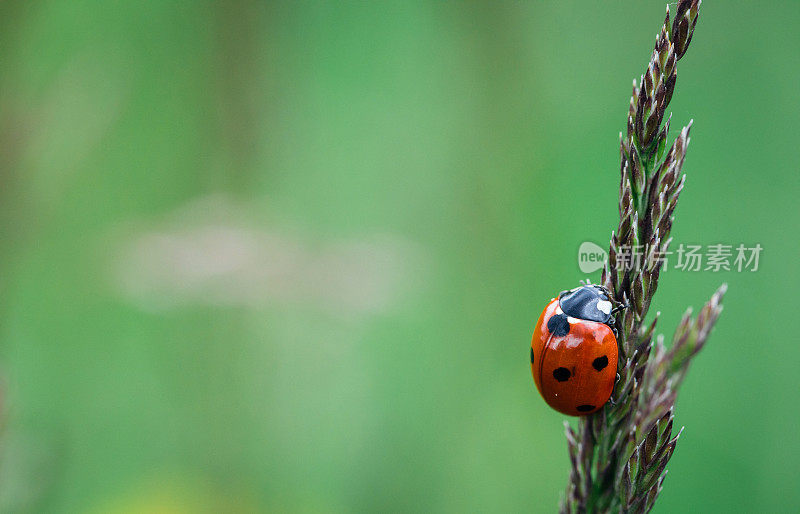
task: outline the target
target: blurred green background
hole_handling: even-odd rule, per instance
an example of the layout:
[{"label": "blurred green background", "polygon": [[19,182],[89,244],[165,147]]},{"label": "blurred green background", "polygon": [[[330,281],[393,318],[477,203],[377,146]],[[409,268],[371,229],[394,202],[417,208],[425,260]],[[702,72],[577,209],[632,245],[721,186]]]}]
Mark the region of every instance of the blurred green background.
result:
[{"label": "blurred green background", "polygon": [[[568,464],[561,415],[547,408],[533,386],[527,358],[533,324],[548,298],[583,279],[576,262],[577,247],[586,239],[604,245],[617,218],[618,133],[624,126],[632,79],[642,74],[663,15],[662,2],[349,3],[4,1],[0,3],[0,360],[5,415],[0,462],[0,505],[5,512],[554,512],[566,483]],[[685,171],[689,174],[673,232],[676,243],[763,245],[758,272],[666,272],[652,310],[662,311],[661,331],[669,335],[686,306],[700,307],[722,281],[730,285],[719,327],[692,369],[677,402],[677,423],[686,425],[655,512],[797,512],[799,508],[798,337],[783,330],[797,308],[798,217],[797,100],[800,2],[707,2],[690,49],[679,67],[672,131],[695,118]]]}]

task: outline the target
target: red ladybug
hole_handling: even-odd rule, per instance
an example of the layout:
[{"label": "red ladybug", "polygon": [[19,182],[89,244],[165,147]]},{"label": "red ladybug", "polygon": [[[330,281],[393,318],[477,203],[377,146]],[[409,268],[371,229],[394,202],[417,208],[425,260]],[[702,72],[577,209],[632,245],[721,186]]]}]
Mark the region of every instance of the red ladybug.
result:
[{"label": "red ladybug", "polygon": [[557,299],[552,299],[539,318],[533,334],[531,348],[531,369],[536,386],[547,403],[556,410],[567,415],[579,416],[593,413],[600,409],[609,399],[615,383],[618,353],[613,314],[622,307],[614,307],[615,303],[606,289],[596,285],[585,285],[569,291],[562,292]]}]

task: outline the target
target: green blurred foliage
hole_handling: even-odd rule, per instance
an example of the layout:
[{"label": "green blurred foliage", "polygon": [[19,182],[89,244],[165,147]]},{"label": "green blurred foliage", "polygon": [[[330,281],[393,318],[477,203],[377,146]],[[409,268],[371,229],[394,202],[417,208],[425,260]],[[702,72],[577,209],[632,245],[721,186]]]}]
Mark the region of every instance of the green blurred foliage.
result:
[{"label": "green blurred foliage", "polygon": [[[561,415],[545,407],[529,377],[528,348],[534,321],[550,296],[579,282],[576,249],[585,239],[605,244],[617,217],[618,133],[623,127],[631,80],[643,72],[663,11],[658,2],[348,3],[7,1],[0,3],[0,291],[0,341],[5,411],[0,498],[5,512],[192,512],[555,511],[569,471]],[[800,3],[704,2],[692,47],[680,63],[672,129],[695,119],[685,171],[689,174],[673,233],[676,243],[763,245],[758,273],[666,272],[654,304],[668,337],[687,304],[699,307],[722,281],[730,285],[720,324],[690,373],[678,401],[677,420],[686,426],[655,512],[796,512],[800,507],[796,337],[782,330],[797,308],[798,256],[797,92]]]}]

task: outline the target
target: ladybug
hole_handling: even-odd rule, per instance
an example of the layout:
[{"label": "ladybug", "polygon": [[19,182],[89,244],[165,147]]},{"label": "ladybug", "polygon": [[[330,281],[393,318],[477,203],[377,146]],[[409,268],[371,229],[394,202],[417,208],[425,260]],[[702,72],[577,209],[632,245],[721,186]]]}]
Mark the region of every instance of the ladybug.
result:
[{"label": "ladybug", "polygon": [[575,416],[587,415],[596,412],[609,400],[616,378],[618,351],[614,321],[614,313],[623,308],[613,300],[608,290],[602,286],[587,284],[562,293],[547,305],[536,323],[531,344],[531,369],[536,386],[542,396],[551,407],[564,414]]}]

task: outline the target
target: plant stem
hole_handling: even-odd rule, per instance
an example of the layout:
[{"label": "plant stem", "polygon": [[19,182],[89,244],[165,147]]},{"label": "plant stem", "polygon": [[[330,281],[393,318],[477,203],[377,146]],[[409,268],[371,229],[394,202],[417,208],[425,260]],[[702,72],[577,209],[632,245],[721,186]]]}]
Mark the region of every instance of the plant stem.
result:
[{"label": "plant stem", "polygon": [[[694,320],[688,312],[679,325],[670,348],[664,347],[662,335],[653,341],[658,314],[648,325],[644,321],[657,288],[659,275],[671,240],[669,236],[674,218],[674,211],[686,177],[681,172],[689,139],[690,121],[667,150],[667,137],[672,116],[664,117],[676,85],[678,61],[686,54],[698,17],[701,0],[680,0],[671,24],[669,6],[646,71],[634,86],[628,114],[626,134],[620,136],[621,174],[619,197],[620,222],[611,237],[608,262],[603,270],[601,282],[619,302],[630,306],[616,317],[619,350],[618,377],[610,402],[601,410],[579,420],[577,431],[564,424],[572,468],[561,511],[566,513],[611,512],[646,512],[651,509],[662,487],[667,465],[681,431],[673,437],[673,410],[678,388],[692,359],[703,346],[722,308],[720,302],[726,286],[721,286]],[[625,262],[619,258],[640,248],[642,257]]]}]

